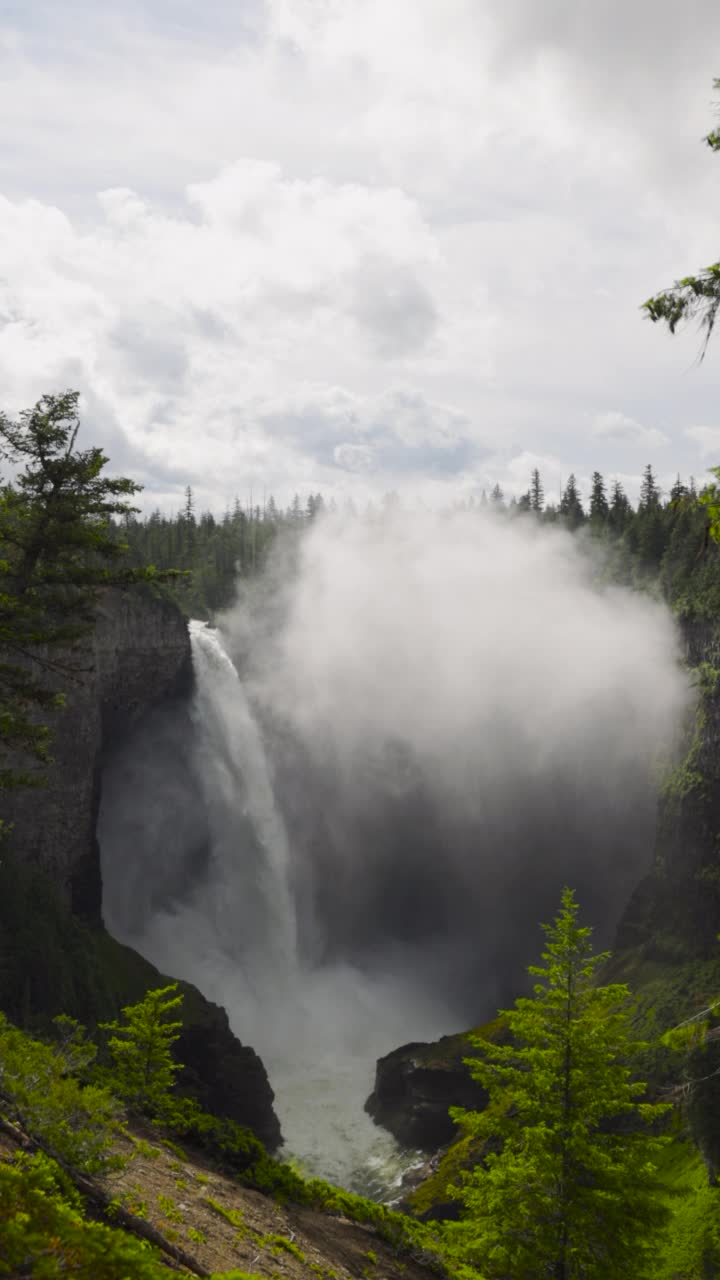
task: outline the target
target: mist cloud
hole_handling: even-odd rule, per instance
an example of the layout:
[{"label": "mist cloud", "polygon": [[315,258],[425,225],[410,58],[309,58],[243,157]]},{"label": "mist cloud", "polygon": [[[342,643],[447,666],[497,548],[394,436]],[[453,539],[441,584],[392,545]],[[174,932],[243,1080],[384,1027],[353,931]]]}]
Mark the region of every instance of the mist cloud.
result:
[{"label": "mist cloud", "polygon": [[485,965],[489,990],[519,971],[515,940],[552,911],[564,882],[576,885],[605,937],[634,883],[651,862],[656,778],[661,752],[668,749],[688,696],[677,662],[677,635],[668,610],[648,598],[602,584],[601,567],[570,535],[466,513],[435,515],[388,510],[374,521],[327,519],[303,541],[298,571],[274,601],[270,615],[252,592],[220,624],[257,706],[276,736],[274,754],[284,800],[287,820],[304,845],[309,820],[297,793],[316,799],[304,889],[314,883],[313,949],[356,959],[368,948],[452,934],[467,941],[481,920],[485,933],[470,966],[475,979]]},{"label": "mist cloud", "polygon": [[350,1182],[379,1139],[360,1111],[376,1058],[406,1040],[429,1038],[476,1023],[516,996],[540,947],[539,923],[553,917],[564,884],[573,886],[600,945],[610,942],[619,911],[652,861],[659,764],[667,756],[690,699],[673,620],[662,604],[602,582],[602,567],[579,539],[526,522],[473,513],[413,514],[389,503],[381,516],[321,518],[294,548],[280,546],[263,579],[246,585],[216,634],[193,625],[197,687],[191,707],[165,708],[107,763],[100,820],[105,918],[113,933],[147,954],[163,971],[190,979],[227,1007],[235,1031],[259,1050],[269,1066],[290,1147],[317,1170]]}]

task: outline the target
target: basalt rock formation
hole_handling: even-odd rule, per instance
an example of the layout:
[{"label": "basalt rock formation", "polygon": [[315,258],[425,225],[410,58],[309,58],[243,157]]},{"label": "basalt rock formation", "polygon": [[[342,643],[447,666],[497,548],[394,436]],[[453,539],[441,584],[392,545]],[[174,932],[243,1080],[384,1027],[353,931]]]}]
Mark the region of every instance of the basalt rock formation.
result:
[{"label": "basalt rock formation", "polygon": [[365,1104],[365,1109],[377,1123],[389,1130],[402,1145],[427,1151],[435,1151],[455,1139],[458,1130],[447,1113],[450,1105],[479,1110],[487,1103],[487,1094],[471,1077],[462,1059],[473,1054],[473,1048],[465,1035],[445,1036],[435,1043],[413,1043],[400,1047],[377,1061],[374,1090]]},{"label": "basalt rock formation", "polygon": [[[62,1011],[90,1025],[117,1016],[122,1006],[138,1000],[146,990],[171,980],[129,948],[112,939],[101,922],[102,889],[96,825],[100,799],[104,756],[153,708],[188,695],[192,686],[191,652],[185,620],[177,606],[144,587],[109,591],[100,599],[94,631],[69,657],[74,673],[55,677],[67,700],[52,725],[52,759],[45,786],[5,794],[2,816],[13,824],[0,861],[0,1007],[15,1023],[38,1028]],[[272,1150],[282,1140],[265,1068],[254,1050],[242,1045],[232,1033],[224,1010],[206,1000],[191,986],[183,982],[185,1025],[177,1056],[185,1064],[180,1083],[206,1107],[251,1127]]]}]

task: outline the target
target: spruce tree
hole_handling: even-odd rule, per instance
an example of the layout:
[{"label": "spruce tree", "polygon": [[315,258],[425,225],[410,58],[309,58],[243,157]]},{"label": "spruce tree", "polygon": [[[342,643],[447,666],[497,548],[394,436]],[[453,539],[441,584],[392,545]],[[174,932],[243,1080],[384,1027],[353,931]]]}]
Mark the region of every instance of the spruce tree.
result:
[{"label": "spruce tree", "polygon": [[644,470],[640,491],[640,497],[638,509],[638,513],[648,512],[657,508],[660,503],[660,491],[654,476],[651,465],[648,463]]},{"label": "spruce tree", "polygon": [[168,1020],[171,1012],[182,1007],[183,995],[177,993],[178,984],[174,983],[160,989],[150,990],[138,1004],[122,1008],[124,1022],[99,1023],[101,1028],[112,1033],[108,1041],[108,1048],[114,1062],[114,1086],[124,1099],[142,1108],[158,1109],[166,1100],[174,1082],[174,1076],[182,1066],[173,1060],[172,1046],[179,1038],[182,1025],[181,1020]]},{"label": "spruce tree", "polygon": [[585,520],[584,512],[575,476],[571,474],[568,479],[560,501],[559,510],[570,529],[575,529]]},{"label": "spruce tree", "polygon": [[644,1046],[632,1042],[628,1021],[628,988],[622,985],[595,986],[596,970],[608,957],[592,954],[591,929],[580,925],[574,894],[566,888],[555,923],[544,927],[547,939],[541,965],[528,970],[536,979],[533,997],[521,998],[503,1015],[510,1041],[496,1044],[479,1036],[469,1037],[481,1054],[467,1062],[473,1076],[489,1093],[489,1105],[480,1113],[451,1108],[451,1114],[475,1140],[488,1140],[484,1159],[454,1191],[464,1204],[466,1217],[446,1227],[449,1254],[463,1275],[496,1280],[639,1280],[649,1274],[652,1239],[667,1215],[658,1199],[654,1160],[666,1139],[648,1135],[647,1127],[669,1107],[641,1102],[646,1085],[632,1080],[629,1061]]},{"label": "spruce tree", "polygon": [[544,502],[544,488],[540,476],[539,470],[534,468],[531,475],[530,498],[530,505],[532,510],[539,513],[543,510]]},{"label": "spruce tree", "polygon": [[596,470],[592,476],[589,513],[592,524],[597,528],[605,525],[609,515],[609,506],[606,494],[604,477]]},{"label": "spruce tree", "polygon": [[613,484],[610,506],[609,521],[614,533],[621,533],[632,517],[632,509],[621,482],[616,479]]},{"label": "spruce tree", "polygon": [[108,460],[99,448],[79,449],[78,393],[71,391],[59,396],[45,395],[33,408],[22,412],[16,422],[0,411],[0,458],[13,464],[14,475],[0,486],[0,789],[36,781],[32,766],[47,759],[49,732],[42,719],[62,702],[57,690],[57,676],[75,679],[77,665],[67,654],[91,627],[98,589],[153,576],[152,570],[134,569],[123,563],[127,548],[112,523],[112,516],[129,517],[136,509],[128,501],[141,487],[129,479],[107,477],[102,473]]}]

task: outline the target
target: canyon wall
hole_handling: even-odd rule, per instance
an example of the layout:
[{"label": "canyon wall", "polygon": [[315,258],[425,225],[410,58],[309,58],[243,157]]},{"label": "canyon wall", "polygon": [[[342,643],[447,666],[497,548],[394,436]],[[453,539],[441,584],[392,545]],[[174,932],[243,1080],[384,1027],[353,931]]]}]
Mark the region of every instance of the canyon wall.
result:
[{"label": "canyon wall", "polygon": [[[122,1006],[139,999],[147,988],[164,985],[169,979],[131,949],[113,940],[102,925],[102,887],[96,827],[105,757],[151,709],[189,696],[192,688],[192,660],[186,622],[177,606],[145,586],[104,592],[99,600],[95,629],[67,658],[74,671],[50,674],[48,681],[65,694],[65,706],[52,717],[51,761],[44,786],[4,794],[3,816],[13,825],[0,864],[0,1008],[25,1027],[41,1027],[54,1015],[63,1011],[90,1025],[118,1014]],[[185,1066],[179,1082],[205,1106],[250,1127],[272,1149],[282,1139],[266,1071],[258,1055],[232,1035],[225,1010],[207,1000],[190,984],[180,983],[184,996],[184,1027],[177,1054]]]}]

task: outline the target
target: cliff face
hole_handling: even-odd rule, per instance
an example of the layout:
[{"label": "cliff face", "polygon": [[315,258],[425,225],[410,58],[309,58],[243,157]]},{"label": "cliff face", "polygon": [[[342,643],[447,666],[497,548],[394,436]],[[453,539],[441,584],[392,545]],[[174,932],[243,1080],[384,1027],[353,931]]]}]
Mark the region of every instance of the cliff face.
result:
[{"label": "cliff face", "polygon": [[[169,980],[141,957],[111,938],[102,925],[100,855],[96,832],[104,755],[156,705],[189,694],[192,684],[191,654],[186,622],[178,608],[143,588],[126,592],[108,591],[99,602],[95,631],[72,653],[73,677],[57,676],[57,687],[64,691],[67,703],[52,722],[52,764],[47,770],[47,786],[10,793],[2,814],[13,823],[7,858],[0,861],[0,1007],[19,1024],[35,1027],[61,1011],[90,1024],[116,1016],[123,1005],[137,1001],[148,988],[163,985]],[[181,1081],[204,1105],[251,1127],[270,1148],[277,1147],[281,1136],[265,1068],[257,1055],[233,1036],[224,1010],[204,999],[196,989],[183,982],[185,1024],[178,1055],[185,1067]]]},{"label": "cliff face", "polygon": [[720,928],[720,624],[693,621],[685,626],[686,657],[690,666],[695,668],[700,700],[695,718],[689,729],[684,756],[666,782],[660,799],[653,869],[635,891],[618,927],[615,952],[641,948],[646,956],[658,960],[710,959],[717,953],[717,935]]},{"label": "cliff face", "polygon": [[66,705],[52,720],[52,766],[47,772],[47,787],[14,793],[7,807],[13,826],[11,847],[16,856],[47,869],[77,916],[100,920],[101,894],[99,853],[95,833],[103,755],[111,739],[120,736],[152,706],[191,687],[191,656],[186,624],[178,608],[139,589],[129,592],[109,591],[99,601],[95,631],[68,658],[74,673],[52,678],[65,695]]}]

